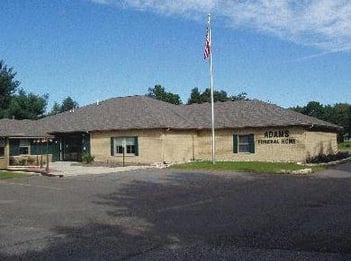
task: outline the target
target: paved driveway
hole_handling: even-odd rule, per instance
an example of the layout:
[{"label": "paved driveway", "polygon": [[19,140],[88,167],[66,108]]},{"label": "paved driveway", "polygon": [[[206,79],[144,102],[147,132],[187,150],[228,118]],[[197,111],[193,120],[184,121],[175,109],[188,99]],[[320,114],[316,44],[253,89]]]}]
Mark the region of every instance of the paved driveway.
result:
[{"label": "paved driveway", "polygon": [[[331,170],[312,176],[301,176],[219,173],[215,174],[166,170],[140,170],[120,173],[59,178],[37,177],[0,181],[0,260],[94,260],[98,259],[113,260],[254,260],[351,260],[351,164],[344,164],[336,170]],[[336,178],[332,177],[334,172],[338,174]]]}]

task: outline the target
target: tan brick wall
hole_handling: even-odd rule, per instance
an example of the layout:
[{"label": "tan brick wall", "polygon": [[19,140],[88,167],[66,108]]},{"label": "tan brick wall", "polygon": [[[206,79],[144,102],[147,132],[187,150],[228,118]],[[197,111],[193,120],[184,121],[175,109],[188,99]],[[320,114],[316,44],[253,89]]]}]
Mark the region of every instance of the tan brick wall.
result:
[{"label": "tan brick wall", "polygon": [[[241,161],[279,161],[304,162],[307,156],[317,155],[323,147],[324,153],[337,150],[336,133],[314,132],[305,131],[302,127],[291,127],[289,128],[276,128],[246,129],[234,130],[228,129],[216,130],[216,160]],[[110,156],[110,138],[115,137],[138,136],[139,152],[139,156],[132,156],[126,157],[126,163],[142,163],[147,164],[166,161],[169,162],[182,162],[194,159],[205,159],[210,160],[212,155],[212,142],[210,130],[203,130],[199,131],[191,130],[187,131],[183,130],[131,130],[125,131],[95,132],[91,134],[91,152],[95,157],[96,161],[122,162],[122,156]],[[255,144],[255,153],[233,153],[233,133],[240,135],[254,134]],[[289,131],[288,137],[265,137],[266,131]],[[291,143],[285,143],[288,139]]]},{"label": "tan brick wall", "polygon": [[[299,162],[303,162],[305,159],[305,141],[304,130],[303,128],[295,127],[286,128],[268,128],[256,130],[254,133],[255,135],[255,154],[254,160],[261,161],[270,161]],[[265,135],[266,132],[278,132],[278,137],[273,136],[268,138]],[[284,137],[279,137],[279,131],[284,132]],[[285,132],[288,131],[288,137],[285,137]],[[246,155],[246,159],[251,155]],[[265,143],[272,141],[274,143]],[[239,158],[243,158],[240,155]]]},{"label": "tan brick wall", "polygon": [[6,167],[6,161],[4,157],[0,157],[0,169],[5,169]]},{"label": "tan brick wall", "polygon": [[0,169],[4,169],[8,167],[8,163],[9,151],[9,145],[8,140],[9,139],[5,138],[5,142],[4,157],[0,157]]},{"label": "tan brick wall", "polygon": [[111,156],[111,137],[121,137],[138,136],[139,156],[126,156],[125,161],[127,163],[148,163],[161,162],[163,159],[162,154],[162,144],[163,130],[130,130],[126,131],[118,131],[96,132],[90,133],[91,150],[91,154],[95,157],[95,161],[112,162],[120,163],[124,160],[122,156]]},{"label": "tan brick wall", "polygon": [[338,149],[337,142],[337,133],[317,132],[306,131],[306,156],[314,157],[320,154],[333,154],[337,153]]},{"label": "tan brick wall", "polygon": [[173,131],[165,131],[163,139],[163,149],[164,153],[163,157],[165,161],[170,162],[184,162],[189,161],[195,158],[195,152],[196,154],[195,148],[197,147],[196,132],[194,131],[177,131],[171,130]]},{"label": "tan brick wall", "polygon": [[[324,153],[329,152],[336,152],[337,148],[336,133],[316,132],[309,132],[301,127],[292,127],[288,128],[274,128],[252,129],[230,130],[216,130],[216,160],[243,161],[280,161],[303,162],[305,161],[308,155],[317,155],[319,151],[323,148]],[[255,144],[255,153],[233,153],[233,133],[240,135],[254,134]],[[194,158],[211,160],[212,141],[211,136],[211,131],[198,131],[198,152]],[[277,137],[265,138],[265,132],[267,131],[280,131],[289,130],[289,137]],[[283,139],[286,143],[286,139],[293,140],[294,143],[286,144],[282,142]],[[276,141],[276,143],[269,143],[269,140]],[[259,143],[259,140],[264,141]]]},{"label": "tan brick wall", "polygon": [[165,161],[170,162],[179,162],[188,161],[194,158],[195,150],[194,152],[196,136],[195,135],[195,131],[153,130],[131,130],[127,131],[91,132],[91,153],[95,158],[96,161],[111,162],[121,163],[123,159],[121,156],[110,156],[111,137],[120,137],[137,136],[138,138],[139,156],[126,156],[125,161],[127,163],[144,163],[148,164],[152,163]]}]

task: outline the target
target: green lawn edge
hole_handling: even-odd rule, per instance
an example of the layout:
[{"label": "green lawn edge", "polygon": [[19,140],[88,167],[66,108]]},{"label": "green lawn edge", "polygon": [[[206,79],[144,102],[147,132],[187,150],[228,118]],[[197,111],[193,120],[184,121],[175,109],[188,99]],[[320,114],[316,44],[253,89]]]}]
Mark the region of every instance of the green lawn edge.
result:
[{"label": "green lawn edge", "polygon": [[0,180],[6,179],[19,178],[27,177],[32,176],[32,175],[28,173],[18,172],[4,171],[0,171]]},{"label": "green lawn edge", "polygon": [[338,144],[338,149],[344,151],[351,151],[351,142],[349,141],[347,142],[343,142]]},{"label": "green lawn edge", "polygon": [[221,161],[214,164],[209,161],[200,161],[198,162],[193,162],[181,164],[176,164],[171,166],[172,169],[195,170],[221,171],[249,172],[260,173],[268,173],[279,174],[286,173],[290,171],[300,170],[308,168],[312,169],[312,172],[317,172],[326,168],[322,166],[306,166],[294,163],[283,163],[279,162],[275,163],[269,162],[237,162]]}]

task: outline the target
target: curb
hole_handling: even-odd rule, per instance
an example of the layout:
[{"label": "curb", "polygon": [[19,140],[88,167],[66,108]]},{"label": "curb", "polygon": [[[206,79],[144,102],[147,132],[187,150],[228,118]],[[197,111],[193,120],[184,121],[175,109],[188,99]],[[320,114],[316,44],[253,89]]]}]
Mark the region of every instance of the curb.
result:
[{"label": "curb", "polygon": [[65,175],[59,174],[52,174],[45,172],[47,171],[37,169],[33,169],[29,168],[30,169],[22,168],[7,168],[4,170],[11,171],[15,171],[31,173],[39,174],[43,176],[52,177],[60,177],[60,178],[64,176]]},{"label": "curb", "polygon": [[52,174],[44,172],[40,173],[44,176],[51,177],[57,177],[61,178],[65,176],[62,174]]},{"label": "curb", "polygon": [[312,168],[303,168],[305,169],[295,170],[282,170],[282,174],[288,174],[299,175],[303,175],[312,174]]}]

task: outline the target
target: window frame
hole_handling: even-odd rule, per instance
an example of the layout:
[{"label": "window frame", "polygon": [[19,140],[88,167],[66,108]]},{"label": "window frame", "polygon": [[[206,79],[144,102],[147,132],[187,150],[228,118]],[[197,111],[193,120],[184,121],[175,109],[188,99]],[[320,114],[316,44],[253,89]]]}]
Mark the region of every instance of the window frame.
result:
[{"label": "window frame", "polygon": [[[238,135],[238,152],[241,153],[250,153],[250,148],[249,135]],[[242,148],[244,145],[245,147],[245,148],[243,151]]]},{"label": "window frame", "polygon": [[[30,145],[31,143],[29,139],[20,139],[19,142],[19,150],[18,148],[19,155],[31,155],[31,145]],[[27,150],[27,153],[21,153],[21,149],[24,148]]]},{"label": "window frame", "polygon": [[[115,137],[111,137],[111,156],[120,157],[124,156],[131,157],[139,156],[138,140],[138,136],[117,136]],[[124,151],[126,153],[123,153],[123,149]]]},{"label": "window frame", "polygon": [[[236,153],[245,154],[254,154],[255,152],[255,141],[254,134],[234,134],[233,137],[233,153],[238,154]],[[240,146],[247,146],[247,149],[249,150],[242,151],[240,148]],[[247,142],[243,142],[239,140],[242,138],[247,138]]]}]

